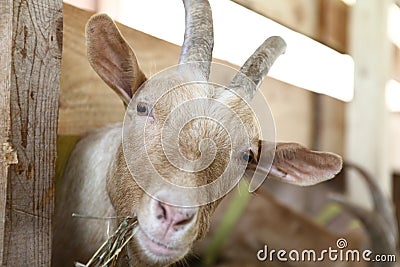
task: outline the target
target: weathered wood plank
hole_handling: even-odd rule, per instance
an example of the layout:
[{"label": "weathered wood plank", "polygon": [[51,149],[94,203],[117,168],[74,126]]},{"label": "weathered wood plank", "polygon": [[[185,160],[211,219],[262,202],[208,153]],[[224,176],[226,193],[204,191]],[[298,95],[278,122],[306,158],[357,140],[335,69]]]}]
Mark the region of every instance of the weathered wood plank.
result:
[{"label": "weathered wood plank", "polygon": [[318,0],[320,8],[319,15],[319,27],[315,39],[320,42],[342,53],[348,52],[348,31],[350,7],[342,1],[338,0]]},{"label": "weathered wood plank", "polygon": [[392,45],[393,57],[392,70],[391,75],[393,78],[394,79],[400,82],[400,50],[396,45]]},{"label": "weathered wood plank", "polygon": [[266,17],[267,17],[289,28],[311,37],[315,37],[319,27],[318,25],[319,19],[319,9],[318,0],[243,0],[231,0],[237,3]]},{"label": "weathered wood plank", "polygon": [[[389,114],[387,110],[385,98],[385,87],[390,75],[391,45],[387,35],[388,9],[391,0],[366,0],[357,2],[353,8],[351,20],[351,51],[355,64],[355,93],[353,101],[348,106],[346,116],[346,159],[362,166],[375,178],[385,193],[390,194],[391,188],[388,132]],[[361,205],[369,204],[368,190],[364,184],[350,175],[348,181],[348,186],[352,200]]]},{"label": "weathered wood plank", "polygon": [[11,70],[9,62],[11,61],[12,37],[12,0],[1,0],[0,3],[0,266],[3,266],[3,252],[4,242],[5,220],[5,215],[7,184],[8,167],[11,162],[8,157],[8,154],[12,149],[9,142],[10,132],[10,86]]},{"label": "weathered wood plank", "polygon": [[[349,18],[352,7],[339,0],[231,0],[243,6],[275,21],[324,44],[342,53],[350,53],[349,40]],[[393,53],[392,60],[393,67],[392,72],[392,77],[400,82],[400,48],[392,43],[392,49]]]},{"label": "weathered wood plank", "polygon": [[7,195],[3,258],[3,265],[12,266],[50,266],[51,260],[51,220],[54,205],[53,198],[56,151],[56,136],[58,116],[59,81],[62,44],[62,0],[39,1],[31,0],[11,1],[12,5],[12,49],[8,63],[11,68],[10,101],[11,143],[17,152],[18,163],[10,166],[8,173]]},{"label": "weathered wood plank", "polygon": [[270,18],[279,23],[298,32],[310,37],[338,51],[345,52],[347,29],[347,16],[348,8],[346,4],[341,1],[335,0],[248,0],[231,0],[266,17]]}]

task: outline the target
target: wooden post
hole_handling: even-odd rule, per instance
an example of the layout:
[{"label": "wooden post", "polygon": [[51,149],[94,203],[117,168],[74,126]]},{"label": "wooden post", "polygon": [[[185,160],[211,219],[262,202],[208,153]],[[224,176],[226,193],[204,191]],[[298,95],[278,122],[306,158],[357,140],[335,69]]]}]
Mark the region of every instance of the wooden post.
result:
[{"label": "wooden post", "polygon": [[51,266],[51,221],[54,205],[54,188],[53,183],[55,172],[58,103],[60,88],[60,73],[62,42],[62,0],[41,1],[27,0],[22,1],[0,0],[0,137],[1,144],[0,187],[0,266]]},{"label": "wooden post", "polygon": [[[396,218],[399,223],[400,221],[400,173],[394,173],[393,176],[393,191],[392,189],[393,199],[394,205]],[[398,230],[400,233],[400,224],[398,224]],[[398,240],[398,249],[400,246],[400,240]]]},{"label": "wooden post", "polygon": [[[347,116],[346,159],[362,166],[368,170],[387,194],[391,193],[391,189],[388,135],[388,112],[385,101],[385,87],[389,77],[391,48],[387,33],[388,21],[388,10],[391,0],[364,0],[356,2],[351,13],[350,34],[350,50],[355,62],[355,93],[353,101],[348,105]],[[370,194],[362,182],[351,174],[348,179],[348,187],[352,200],[362,205],[368,203]]]},{"label": "wooden post", "polygon": [[5,223],[6,205],[7,181],[8,170],[9,164],[13,162],[9,159],[8,161],[10,153],[12,150],[9,140],[10,134],[10,92],[11,70],[10,61],[11,63],[12,33],[12,0],[2,0],[0,3],[0,265],[3,266],[3,255]]}]

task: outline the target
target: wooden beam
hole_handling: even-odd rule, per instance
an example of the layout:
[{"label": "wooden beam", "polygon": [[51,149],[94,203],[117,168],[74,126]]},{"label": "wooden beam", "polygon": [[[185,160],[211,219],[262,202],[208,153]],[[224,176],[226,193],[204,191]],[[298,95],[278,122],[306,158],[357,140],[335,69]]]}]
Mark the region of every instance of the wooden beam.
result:
[{"label": "wooden beam", "polygon": [[293,30],[303,34],[328,46],[340,52],[345,52],[347,40],[346,39],[347,31],[348,7],[343,1],[333,0],[231,0],[237,3],[277,22]]},{"label": "wooden beam", "polygon": [[[348,36],[349,18],[352,7],[339,0],[247,0],[231,0],[237,3],[264,16],[274,20],[279,23],[293,30],[303,34],[341,53],[350,53]],[[393,44],[392,45],[393,54],[392,58],[393,66],[392,77],[400,82],[400,48]]]},{"label": "wooden beam", "polygon": [[314,39],[330,47],[339,52],[344,53],[348,52],[348,27],[349,19],[350,7],[342,1],[338,0],[318,0],[320,8],[319,13],[319,28],[317,33]]},{"label": "wooden beam", "polygon": [[393,55],[391,77],[399,82],[400,82],[400,50],[397,46],[393,44],[392,47]]},{"label": "wooden beam", "polygon": [[[51,221],[54,203],[53,198],[56,151],[56,136],[58,113],[59,83],[62,42],[62,0],[53,0],[42,2],[32,0],[18,1],[0,0],[0,53],[1,57],[0,80],[0,106],[2,115],[0,119],[0,134],[3,147],[5,142],[9,152],[15,149],[16,153],[8,153],[8,163],[17,163],[4,169],[4,163],[0,166],[2,174],[0,183],[1,197],[6,196],[6,203],[5,214],[0,206],[1,222],[0,227],[0,239],[2,266],[51,266]],[[7,182],[6,194],[3,194]]]},{"label": "wooden beam", "polygon": [[4,238],[6,216],[6,201],[7,185],[8,169],[10,164],[13,163],[11,155],[13,150],[9,141],[10,139],[10,91],[11,67],[9,63],[11,62],[12,38],[12,0],[1,0],[0,3],[0,266],[3,266]]},{"label": "wooden beam", "polygon": [[[385,99],[385,87],[390,75],[391,45],[387,35],[387,20],[389,7],[391,0],[366,0],[357,1],[353,8],[351,21],[350,50],[355,63],[355,93],[353,101],[348,105],[347,114],[347,122],[346,159],[362,166],[372,175],[387,194],[391,194],[390,166],[388,136],[388,124],[389,114],[387,110]],[[351,175],[348,180],[348,186],[352,199],[356,202],[364,205],[369,202],[369,194],[366,187]]]},{"label": "wooden beam", "polygon": [[232,0],[232,1],[258,13],[292,29],[310,37],[315,37],[318,32],[319,15],[319,6],[318,0]]}]

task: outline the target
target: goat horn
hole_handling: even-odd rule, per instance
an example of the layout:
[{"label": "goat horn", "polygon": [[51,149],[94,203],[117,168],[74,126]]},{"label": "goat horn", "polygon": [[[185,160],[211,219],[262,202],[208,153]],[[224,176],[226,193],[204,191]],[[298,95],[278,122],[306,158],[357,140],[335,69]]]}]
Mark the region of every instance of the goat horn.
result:
[{"label": "goat horn", "polygon": [[244,64],[241,68],[239,73],[234,77],[229,87],[247,100],[251,100],[271,67],[275,61],[281,54],[285,53],[286,47],[286,43],[280,36],[274,36],[269,38],[260,46],[257,49],[249,58]]},{"label": "goat horn", "polygon": [[[336,194],[331,194],[330,198],[338,203],[351,214],[358,218],[361,221],[370,237],[371,243],[371,247],[372,251],[376,254],[395,255],[396,251],[397,239],[393,235],[388,227],[386,220],[379,214],[376,214],[376,211],[367,210],[349,202],[341,196]],[[389,267],[393,266],[393,263],[388,262],[378,266],[385,266]]]},{"label": "goat horn", "polygon": [[397,230],[397,225],[393,209],[392,204],[386,196],[382,193],[380,189],[372,178],[365,170],[354,164],[346,162],[345,164],[345,168],[352,168],[358,172],[367,184],[372,197],[374,208],[374,212],[380,214],[388,225],[390,229],[391,234],[397,238],[398,235]]},{"label": "goat horn", "polygon": [[213,24],[211,8],[207,0],[183,0],[186,18],[185,21],[185,33],[179,63],[182,64],[196,62],[201,75],[208,81],[210,71],[210,65],[212,60],[213,40]]},{"label": "goat horn", "polygon": [[[392,206],[389,199],[385,196],[372,178],[365,170],[354,164],[346,162],[344,166],[346,170],[352,168],[358,172],[367,184],[372,196],[373,204],[373,210],[367,210],[351,203],[350,203],[342,197],[336,194],[333,195],[329,198],[339,203],[347,210],[361,221],[365,227],[367,232],[370,236],[371,242],[371,247],[375,253],[395,254],[398,238],[397,225]],[[393,266],[392,263],[388,262],[378,266]]]}]

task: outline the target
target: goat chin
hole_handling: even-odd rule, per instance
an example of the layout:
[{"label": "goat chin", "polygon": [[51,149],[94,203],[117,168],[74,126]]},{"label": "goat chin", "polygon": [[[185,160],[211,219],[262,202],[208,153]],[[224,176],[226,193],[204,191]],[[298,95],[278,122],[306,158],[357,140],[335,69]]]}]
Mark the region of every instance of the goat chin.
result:
[{"label": "goat chin", "polygon": [[142,230],[139,225],[139,228],[136,233],[135,240],[136,246],[135,251],[139,251],[143,252],[139,254],[138,261],[141,262],[146,263],[146,266],[152,265],[155,266],[163,266],[171,264],[178,261],[182,259],[186,256],[189,251],[190,246],[182,247],[171,247],[164,243],[151,236]]}]

